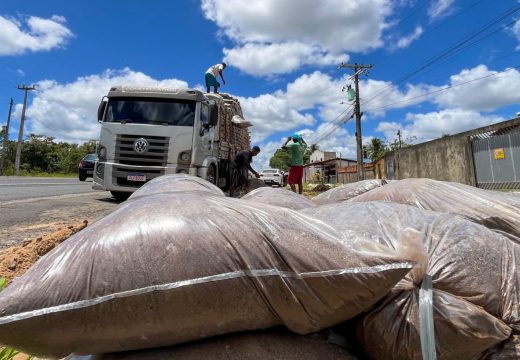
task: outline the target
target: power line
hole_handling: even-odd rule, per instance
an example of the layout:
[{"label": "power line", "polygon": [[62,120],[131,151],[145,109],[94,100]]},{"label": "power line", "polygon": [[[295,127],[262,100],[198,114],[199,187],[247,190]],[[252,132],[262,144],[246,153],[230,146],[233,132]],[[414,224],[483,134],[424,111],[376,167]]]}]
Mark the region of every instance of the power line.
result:
[{"label": "power line", "polygon": [[[328,132],[332,129],[334,129],[345,119],[341,116],[346,113],[348,112],[346,111],[352,112],[355,105],[351,105],[343,111],[331,121],[326,123],[325,127],[324,127],[317,132],[312,135],[311,139],[313,140],[312,143],[317,143],[327,136],[328,136]],[[350,114],[349,117],[351,116]]]},{"label": "power line", "polygon": [[319,138],[315,139],[313,143],[318,143],[330,136],[335,131],[340,127],[345,124],[351,119],[353,118],[354,113],[353,109],[354,107],[352,106],[348,114],[337,121],[325,132],[323,132],[321,136]]},{"label": "power line", "polygon": [[433,91],[417,96],[399,101],[395,102],[379,107],[370,109],[365,111],[374,111],[384,109],[394,105],[415,100],[419,98],[425,97],[429,95],[437,93],[451,89],[457,87],[473,82],[502,74],[514,69],[520,68],[520,65],[508,69],[504,71],[491,74],[482,77],[471,79],[467,81],[457,84],[444,87],[444,88]]},{"label": "power line", "polygon": [[[452,47],[452,48],[446,50],[435,58],[431,58],[430,61],[432,64],[441,59],[452,52],[457,51],[458,48],[477,36],[494,25],[500,22],[505,18],[520,10],[520,7],[513,7],[508,10],[484,26],[478,29],[468,37]],[[441,27],[480,4],[484,0],[478,0],[471,4],[447,20],[441,23],[435,27],[423,33],[423,36],[432,33]],[[326,137],[328,136],[340,126],[347,122],[350,118],[349,116],[346,120],[342,119],[334,124],[334,121],[327,125],[332,128],[328,130],[323,129],[319,132],[324,132],[324,136],[320,136],[314,143],[318,143]],[[387,105],[383,107],[370,109],[366,111],[373,111],[377,109],[389,107],[395,104],[412,100],[429,95],[430,93]],[[419,11],[428,2],[425,2],[400,21],[399,20],[398,24],[403,22]],[[503,26],[501,29],[497,30],[492,33],[480,38],[461,49],[465,49],[483,40],[504,28]],[[382,89],[365,103],[366,104],[372,101],[390,87],[394,86],[394,83],[386,86]],[[403,79],[395,85],[400,84],[408,78],[412,76],[417,72],[431,65],[428,63]],[[450,88],[463,85],[463,83],[448,87],[443,89],[434,91],[433,93],[450,89]],[[347,108],[335,118],[337,119],[349,109]],[[513,54],[513,53],[505,56],[494,61],[504,58]],[[314,133],[314,137],[317,138],[318,133]],[[493,76],[498,74],[494,74],[482,78]],[[329,89],[324,89],[321,93]],[[480,78],[469,81],[479,80]]]},{"label": "power line", "polygon": [[[342,115],[349,111],[353,110],[354,105],[352,105],[348,107],[332,120],[325,125],[326,126],[321,129],[315,133],[311,136],[311,144],[316,143],[317,143],[323,139],[324,137],[323,135],[331,129],[333,129],[344,119],[340,119]],[[325,137],[328,136],[327,134]]]},{"label": "power line", "polygon": [[[480,62],[479,65],[487,65],[492,64],[499,61],[516,54],[520,53],[520,49],[518,50],[516,50],[498,58],[488,61],[484,62]],[[443,80],[447,77],[445,76],[441,76],[429,81],[429,83],[434,83],[440,80]]]},{"label": "power line", "polygon": [[417,79],[427,74],[460,55],[464,52],[470,47],[484,40],[497,33],[506,29],[510,26],[517,22],[515,20],[511,22],[494,31],[479,38],[463,47],[459,49],[451,55],[446,58],[446,59],[435,66],[424,72],[410,79],[412,81]]},{"label": "power line", "polygon": [[384,87],[377,93],[371,98],[364,103],[368,104],[387,90],[392,87],[398,85],[432,65],[437,62],[448,56],[459,49],[467,43],[491,27],[502,21],[506,18],[512,15],[520,10],[520,6],[516,5],[492,20],[469,35],[465,38],[449,48],[445,50],[438,55],[431,58],[425,63],[418,68],[402,78],[395,84],[390,84]]},{"label": "power line", "polygon": [[397,22],[394,26],[397,26],[405,22],[414,15],[420,10],[426,6],[427,4],[431,2],[431,0],[426,0],[421,4],[419,5],[412,11],[406,16],[402,19]]},{"label": "power line", "polygon": [[456,18],[470,10],[476,6],[480,3],[484,1],[485,0],[477,0],[472,4],[463,9],[459,12],[452,16],[441,22],[436,26],[426,31],[422,34],[423,37],[430,34],[450,22],[456,19]]},{"label": "power line", "polygon": [[[433,28],[426,31],[421,34],[422,39],[423,38],[428,35],[429,35],[445,25],[450,22],[454,20],[461,15],[467,12],[476,6],[480,3],[484,1],[485,0],[477,0],[477,1],[463,9],[459,12],[454,15],[449,17],[443,21]],[[384,65],[389,61],[387,56],[387,58],[379,65],[379,68],[383,68]],[[399,25],[402,22],[398,22]]]}]

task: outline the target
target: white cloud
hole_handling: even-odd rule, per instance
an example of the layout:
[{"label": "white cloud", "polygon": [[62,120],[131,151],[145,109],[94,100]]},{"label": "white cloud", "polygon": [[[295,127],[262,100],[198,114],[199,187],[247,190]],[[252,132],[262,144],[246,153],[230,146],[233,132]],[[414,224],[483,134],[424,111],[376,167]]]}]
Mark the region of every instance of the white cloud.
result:
[{"label": "white cloud", "polygon": [[494,74],[498,75],[468,83],[436,94],[435,99],[436,103],[445,108],[458,108],[475,111],[492,110],[505,106],[520,103],[520,71],[513,69],[499,73],[493,70],[489,70],[486,65],[479,65],[471,69],[464,69],[458,74],[450,76],[450,85],[456,85],[470,80],[479,78]]},{"label": "white cloud", "polygon": [[[285,91],[279,90],[270,94],[264,94],[257,97],[243,98],[239,97],[245,117],[253,123],[253,141],[258,142],[277,132],[293,130],[314,125],[319,121],[307,111],[315,111],[321,121],[336,123],[344,119],[348,114],[349,106],[346,93],[341,93],[341,87],[347,82],[346,75],[339,79],[332,79],[329,75],[316,71],[310,74],[302,75],[293,82],[288,84]],[[363,117],[365,121],[370,113],[377,116],[385,114],[385,110],[377,109],[386,104],[421,95],[430,88],[425,85],[407,86],[402,91],[388,82],[369,79],[360,81],[362,105],[367,114]],[[426,100],[422,98],[414,102],[409,102],[395,105],[389,108],[397,108],[406,107]],[[371,99],[374,95],[387,86],[391,87],[381,96]],[[372,100],[365,105],[367,100]],[[369,112],[370,108],[375,110]]]},{"label": "white cloud", "polygon": [[25,24],[16,19],[0,16],[0,56],[4,55],[18,55],[28,52],[47,51],[55,48],[64,46],[67,40],[73,36],[72,32],[64,25],[66,20],[61,16],[53,15],[50,20],[34,16],[31,16],[24,20]]},{"label": "white cloud", "polygon": [[454,134],[480,127],[506,120],[501,117],[494,115],[483,115],[475,111],[459,109],[446,109],[437,112],[433,112],[422,114],[406,114],[406,123],[390,122],[380,122],[375,131],[383,133],[388,141],[392,141],[397,137],[396,133],[398,129],[401,129],[403,139],[410,141],[415,139],[415,142],[422,142],[441,137],[444,134]]},{"label": "white cloud", "polygon": [[400,49],[408,47],[412,42],[416,40],[421,36],[423,32],[423,28],[421,26],[417,26],[414,31],[414,32],[407,36],[405,36],[398,40],[398,41],[395,46]]},{"label": "white cloud", "polygon": [[314,137],[314,133],[323,134],[328,134],[328,136],[319,142],[319,148],[323,151],[330,151],[335,152],[338,157],[354,159],[356,158],[356,154],[357,148],[355,135],[348,132],[344,126],[332,129],[326,123],[322,123],[315,131],[309,130],[302,132],[307,134],[305,138],[307,142]]},{"label": "white cloud", "polygon": [[269,168],[269,161],[276,151],[276,150],[280,148],[283,143],[282,139],[278,142],[273,142],[273,141],[265,143],[259,144],[260,149],[261,147],[261,152],[255,157],[253,159],[252,167],[259,172],[264,169]]},{"label": "white cloud", "polygon": [[16,70],[17,74],[18,74],[23,77],[25,77],[26,73],[22,70],[20,69],[18,69]]},{"label": "white cloud", "polygon": [[[511,29],[512,33],[515,35],[519,42],[520,42],[520,19],[518,19],[515,23]],[[520,44],[519,44],[516,49],[519,50],[520,48]]]},{"label": "white cloud", "polygon": [[428,9],[428,14],[432,20],[437,20],[435,19],[441,18],[448,15],[453,11],[453,7],[452,5],[454,4],[455,0],[437,0],[433,2],[432,2],[429,8]]},{"label": "white cloud", "polygon": [[[122,70],[106,70],[103,74],[81,77],[71,83],[61,84],[53,80],[43,80],[36,84],[37,90],[34,94],[34,98],[28,107],[26,114],[28,119],[27,123],[28,129],[26,133],[30,132],[54,137],[58,140],[78,143],[97,138],[99,134],[99,126],[97,122],[97,109],[101,98],[107,94],[110,87],[117,85],[148,85],[170,87],[180,87],[184,88],[188,86],[186,82],[175,79],[156,80],[143,73],[134,71],[127,68]],[[20,110],[18,106],[15,116],[19,117]]]},{"label": "white cloud", "polygon": [[291,72],[304,65],[315,65],[320,66],[336,64],[343,62],[347,62],[349,58],[347,54],[333,55],[323,50],[319,47],[297,42],[288,42],[286,43],[267,44],[255,43],[248,43],[243,46],[230,49],[224,49],[224,61],[235,66],[244,72],[256,76],[266,76]]},{"label": "white cloud", "polygon": [[302,114],[295,109],[290,107],[284,94],[265,94],[257,97],[239,98],[244,115],[254,126],[254,130],[251,138],[255,142],[261,141],[270,135],[277,132],[290,130],[302,125],[312,125],[314,122],[314,117],[309,114]]},{"label": "white cloud", "polygon": [[341,103],[342,99],[346,99],[346,95],[340,91],[344,83],[344,79],[333,80],[329,75],[317,71],[310,74],[302,75],[293,82],[288,84],[285,91],[279,90],[270,94],[264,94],[257,97],[243,98],[239,97],[245,117],[254,124],[253,141],[260,141],[277,132],[293,130],[303,127],[307,127],[316,124],[315,116],[305,112],[309,110],[316,110],[320,118],[325,121],[336,120],[338,115],[349,106]]},{"label": "white cloud", "polygon": [[[403,108],[423,102],[430,98],[420,98],[416,100],[398,103],[401,101],[407,99],[411,99],[426,94],[431,88],[430,86],[423,84],[414,85],[408,84],[406,85],[404,90],[401,90],[390,82],[370,79],[360,82],[361,96],[361,102],[363,111],[369,112],[377,116],[384,115],[386,110],[391,109]],[[382,108],[392,103],[393,105],[384,108]]]},{"label": "white cloud", "polygon": [[[244,53],[248,46],[271,51],[278,48],[289,54],[291,58],[299,56],[299,60],[287,60],[279,56],[274,57],[285,63],[278,67],[276,63],[271,63],[272,74],[293,70],[297,65],[312,64],[321,65],[331,63],[348,51],[363,52],[383,45],[381,38],[382,32],[387,26],[385,19],[391,12],[391,0],[325,0],[321,1],[307,0],[236,0],[231,3],[224,0],[202,0],[202,9],[206,17],[218,25],[222,33],[235,43],[237,49],[226,49],[226,55],[231,59],[230,64],[254,75],[259,74],[249,70],[253,65],[252,59]],[[311,57],[315,58],[309,63]],[[268,67],[263,72],[267,72]]]}]

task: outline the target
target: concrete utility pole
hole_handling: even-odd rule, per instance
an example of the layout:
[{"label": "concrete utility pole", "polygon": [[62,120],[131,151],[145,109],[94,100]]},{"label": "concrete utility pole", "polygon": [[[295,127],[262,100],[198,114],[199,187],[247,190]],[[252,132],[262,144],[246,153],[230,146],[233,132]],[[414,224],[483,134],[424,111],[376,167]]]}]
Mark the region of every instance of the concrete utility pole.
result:
[{"label": "concrete utility pole", "polygon": [[14,175],[19,176],[20,161],[21,155],[21,151],[23,140],[23,134],[26,108],[27,96],[28,91],[35,90],[35,86],[34,85],[30,87],[24,85],[20,86],[20,84],[17,88],[24,91],[24,99],[22,112],[20,125],[19,132],[18,141],[16,150],[16,154],[14,168]]},{"label": "concrete utility pole", "polygon": [[13,104],[13,100],[11,97],[10,101],[10,105],[6,124],[5,129],[3,141],[3,147],[2,156],[0,160],[0,176],[3,175],[3,169],[6,159],[7,147],[8,143],[9,131],[10,121],[12,110]]},{"label": "concrete utility pole", "polygon": [[355,102],[356,129],[357,151],[357,173],[358,181],[364,180],[364,167],[363,156],[362,141],[361,124],[361,120],[363,113],[361,112],[360,103],[359,79],[359,75],[367,72],[367,71],[374,66],[371,64],[365,65],[356,63],[352,64],[342,64],[338,67],[344,68],[354,69],[355,93],[356,97]]},{"label": "concrete utility pole", "polygon": [[402,147],[402,144],[401,133],[400,129],[398,129],[397,133],[399,145],[399,149],[403,148]]}]

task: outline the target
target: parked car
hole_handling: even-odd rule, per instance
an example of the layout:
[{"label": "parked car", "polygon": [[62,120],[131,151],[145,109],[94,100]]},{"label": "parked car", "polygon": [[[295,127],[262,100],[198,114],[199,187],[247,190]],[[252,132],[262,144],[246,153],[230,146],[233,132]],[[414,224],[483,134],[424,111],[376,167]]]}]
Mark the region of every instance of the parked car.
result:
[{"label": "parked car", "polygon": [[263,180],[266,185],[271,185],[284,186],[284,176],[283,172],[278,169],[264,169],[260,174],[260,178]]},{"label": "parked car", "polygon": [[80,181],[84,181],[89,177],[93,177],[93,174],[95,163],[98,159],[96,154],[92,153],[93,154],[87,154],[80,162],[78,168],[78,176]]}]

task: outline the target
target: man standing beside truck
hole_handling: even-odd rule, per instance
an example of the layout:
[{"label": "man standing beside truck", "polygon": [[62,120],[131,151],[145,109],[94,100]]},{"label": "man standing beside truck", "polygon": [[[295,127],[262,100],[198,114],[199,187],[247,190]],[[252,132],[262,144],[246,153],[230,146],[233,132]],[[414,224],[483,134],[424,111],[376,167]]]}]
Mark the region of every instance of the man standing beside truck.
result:
[{"label": "man standing beside truck", "polygon": [[260,149],[258,146],[254,146],[251,150],[245,150],[238,152],[231,166],[231,177],[230,196],[232,197],[236,189],[241,189],[245,192],[247,192],[249,187],[248,172],[250,171],[254,174],[256,178],[260,177],[259,173],[254,170],[251,166],[252,158],[260,153]]},{"label": "man standing beside truck", "polygon": [[219,75],[222,79],[224,85],[226,83],[223,76],[223,70],[227,67],[226,63],[219,63],[221,64],[216,64],[212,66],[206,71],[205,76],[205,80],[207,91],[207,93],[209,93],[212,86],[214,87],[214,93],[218,93],[219,87],[221,86],[217,79]]},{"label": "man standing beside truck", "polygon": [[[302,195],[303,189],[303,169],[304,161],[303,159],[307,146],[300,134],[295,134],[288,138],[282,147],[282,149],[288,149],[291,156],[291,164],[289,172],[288,181],[292,191],[296,192],[295,184],[298,184],[298,193]],[[290,140],[292,140],[291,144],[287,145]]]}]

